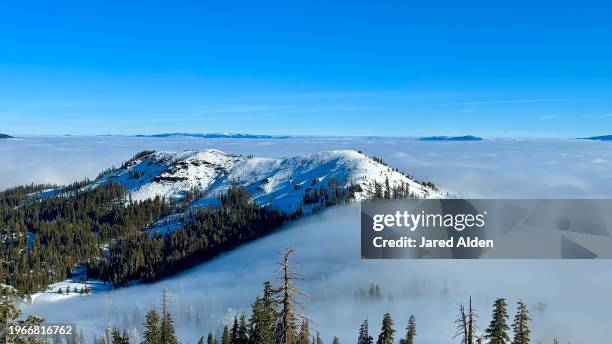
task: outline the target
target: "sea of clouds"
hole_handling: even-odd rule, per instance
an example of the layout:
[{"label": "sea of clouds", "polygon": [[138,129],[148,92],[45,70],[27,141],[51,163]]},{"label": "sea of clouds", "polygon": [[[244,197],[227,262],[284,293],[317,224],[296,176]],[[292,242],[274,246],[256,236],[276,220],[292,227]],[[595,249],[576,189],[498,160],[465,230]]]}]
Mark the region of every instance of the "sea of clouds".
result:
[{"label": "sea of clouds", "polygon": [[228,152],[273,157],[298,155],[322,150],[343,149],[361,150],[367,154],[383,157],[391,166],[396,167],[422,180],[430,180],[440,187],[465,197],[474,198],[548,198],[589,197],[604,198],[612,196],[612,145],[608,142],[582,140],[526,139],[503,139],[463,142],[427,142],[408,139],[352,138],[247,139],[148,138],[124,137],[33,137],[0,141],[0,189],[27,183],[56,183],[63,184],[86,178],[93,178],[101,171],[113,165],[119,165],[139,151],[147,149],[174,151],[213,148]]},{"label": "sea of clouds", "polygon": [[[409,314],[417,315],[419,343],[454,343],[454,321],[459,303],[472,298],[480,317],[479,322],[481,330],[488,325],[493,300],[497,297],[507,297],[512,312],[519,297],[529,305],[533,320],[533,338],[549,342],[557,335],[562,342],[583,343],[603,342],[612,336],[612,329],[604,323],[612,302],[612,263],[608,261],[481,260],[471,261],[360,260],[359,209],[356,205],[332,209],[322,214],[298,221],[279,232],[241,247],[186,272],[151,285],[143,285],[49,303],[36,303],[24,307],[26,313],[39,314],[53,321],[77,321],[88,335],[110,323],[125,328],[139,325],[145,312],[152,307],[159,307],[160,291],[167,288],[171,295],[171,307],[180,337],[186,342],[193,342],[210,330],[219,331],[220,319],[229,321],[236,312],[246,311],[266,279],[275,282],[275,265],[283,248],[293,245],[305,279],[300,285],[310,296],[303,310],[314,322],[326,342],[336,335],[345,343],[355,341],[360,322],[369,318],[372,334],[377,335],[382,314],[389,311],[394,317],[399,337]],[[612,148],[609,143],[572,140],[497,140],[473,142],[424,142],[402,139],[294,139],[288,140],[168,139],[100,137],[92,138],[53,138],[29,138],[0,142],[0,188],[32,182],[66,183],[86,177],[93,178],[101,170],[116,165],[143,149],[172,150],[215,148],[229,152],[267,156],[286,156],[330,149],[355,149],[384,158],[390,165],[402,169],[421,180],[431,180],[442,188],[466,197],[512,197],[607,198],[612,195]],[[355,297],[360,289],[367,289],[371,283],[380,284],[384,300],[374,301]]]}]

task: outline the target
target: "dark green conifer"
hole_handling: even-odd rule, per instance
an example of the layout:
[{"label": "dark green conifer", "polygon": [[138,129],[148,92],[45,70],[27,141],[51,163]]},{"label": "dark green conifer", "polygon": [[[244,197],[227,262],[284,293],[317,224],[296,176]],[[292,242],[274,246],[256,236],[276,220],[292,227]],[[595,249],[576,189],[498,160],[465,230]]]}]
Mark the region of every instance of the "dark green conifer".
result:
[{"label": "dark green conifer", "polygon": [[357,343],[358,344],[373,344],[373,337],[369,335],[368,324],[368,319],[364,320],[360,327],[359,332]]},{"label": "dark green conifer", "polygon": [[206,343],[209,344],[216,344],[216,341],[212,333],[212,332],[209,331],[207,338],[207,339]]},{"label": "dark green conifer", "polygon": [[510,328],[508,324],[508,318],[506,300],[502,298],[495,300],[493,313],[491,322],[485,333],[485,337],[488,341],[489,344],[506,344],[511,343],[507,332]]},{"label": "dark green conifer", "polygon": [[301,325],[300,328],[297,344],[310,344],[310,334],[309,323],[307,320],[303,320]]},{"label": "dark green conifer", "polygon": [[416,318],[414,315],[410,315],[406,329],[406,337],[402,339],[400,339],[400,344],[414,344],[414,342],[416,335]]},{"label": "dark green conifer", "polygon": [[239,319],[238,327],[237,332],[237,343],[240,344],[248,344],[249,340],[248,333],[249,331],[245,313],[242,313]]},{"label": "dark green conifer", "polygon": [[385,313],[383,317],[382,327],[376,344],[393,344],[395,330],[393,328],[393,321],[391,316],[389,313]]},{"label": "dark green conifer", "polygon": [[520,299],[518,302],[517,312],[515,316],[514,321],[512,325],[514,336],[512,343],[515,344],[529,344],[530,340],[530,331],[528,322],[531,320],[527,307]]},{"label": "dark green conifer", "polygon": [[227,325],[224,325],[223,331],[222,333],[221,344],[231,344],[231,338]]},{"label": "dark green conifer", "polygon": [[144,339],[143,344],[160,344],[160,320],[159,316],[155,310],[152,310],[147,313],[145,317],[144,330]]},{"label": "dark green conifer", "polygon": [[252,315],[250,321],[251,326],[250,331],[250,340],[252,344],[260,344],[273,343],[275,340],[275,333],[278,320],[278,314],[276,309],[276,305],[274,301],[274,290],[269,282],[265,282],[264,285],[263,296],[260,300],[258,296],[252,306]]},{"label": "dark green conifer", "polygon": [[177,344],[178,342],[175,332],[173,321],[171,316],[168,310],[168,299],[167,290],[164,289],[162,299],[162,316],[160,326],[160,344]]}]

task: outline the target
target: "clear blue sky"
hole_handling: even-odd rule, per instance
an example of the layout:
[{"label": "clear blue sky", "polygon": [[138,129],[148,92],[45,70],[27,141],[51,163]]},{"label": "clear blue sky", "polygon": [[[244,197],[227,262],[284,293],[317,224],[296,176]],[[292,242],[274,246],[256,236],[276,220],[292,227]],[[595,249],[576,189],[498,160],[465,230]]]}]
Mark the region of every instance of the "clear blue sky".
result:
[{"label": "clear blue sky", "polygon": [[411,1],[389,0],[365,1],[261,1],[71,1],[4,1],[0,3],[0,132],[15,134],[126,134],[172,132],[210,132],[227,131],[276,134],[333,135],[388,135],[473,134],[487,136],[555,136],[568,137],[612,133],[612,6],[610,1]]}]

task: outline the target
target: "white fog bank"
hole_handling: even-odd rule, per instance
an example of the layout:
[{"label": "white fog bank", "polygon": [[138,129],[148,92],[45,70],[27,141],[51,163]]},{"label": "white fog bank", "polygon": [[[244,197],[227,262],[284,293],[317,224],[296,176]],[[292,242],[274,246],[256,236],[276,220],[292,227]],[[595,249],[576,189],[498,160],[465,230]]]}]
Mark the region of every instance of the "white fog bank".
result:
[{"label": "white fog bank", "polygon": [[[454,319],[459,302],[466,302],[470,294],[479,313],[479,326],[484,329],[489,324],[492,301],[498,297],[508,298],[512,314],[516,300],[523,299],[532,311],[533,338],[549,342],[557,335],[563,342],[582,343],[601,342],[612,335],[612,329],[597,319],[605,319],[612,304],[612,261],[555,261],[487,260],[471,261],[361,260],[359,249],[359,206],[333,208],[320,215],[302,220],[277,233],[243,246],[189,271],[161,282],[50,303],[38,303],[24,308],[27,313],[39,314],[53,321],[75,321],[90,334],[93,328],[100,330],[108,321],[119,327],[139,327],[144,313],[151,307],[158,307],[161,291],[166,288],[171,294],[172,313],[176,320],[178,333],[184,342],[193,342],[210,330],[219,330],[219,319],[231,319],[234,312],[249,311],[249,305],[260,291],[263,281],[274,280],[275,263],[281,250],[289,245],[298,248],[296,257],[307,280],[300,285],[311,297],[305,301],[305,312],[316,322],[314,326],[328,343],[335,334],[345,343],[354,342],[361,320],[370,319],[372,333],[378,333],[382,313],[389,312],[394,316],[397,330],[403,329],[408,316],[413,313],[418,317],[419,343],[454,343]],[[368,287],[371,282],[381,285],[384,300],[376,302],[355,298],[355,292]]]},{"label": "white fog bank", "polygon": [[[277,233],[242,247],[182,274],[155,284],[73,298],[53,303],[38,303],[25,307],[26,312],[39,314],[53,321],[75,321],[91,335],[93,328],[99,331],[109,322],[123,328],[140,325],[143,315],[150,307],[158,306],[161,290],[167,288],[172,295],[172,309],[181,339],[192,343],[210,330],[218,329],[218,320],[234,313],[247,310],[264,281],[273,279],[274,264],[281,250],[290,245],[298,248],[297,258],[307,279],[302,286],[311,296],[304,311],[314,320],[327,344],[335,334],[344,343],[355,342],[360,322],[367,317],[370,321],[372,334],[377,335],[382,313],[392,312],[400,336],[410,313],[417,315],[419,343],[453,343],[455,313],[459,303],[472,296],[480,316],[479,323],[481,330],[488,325],[493,300],[497,297],[508,297],[512,314],[518,297],[524,299],[532,311],[533,338],[549,342],[557,335],[563,343],[602,343],[612,336],[612,329],[605,323],[612,303],[612,261],[534,261],[530,260],[430,261],[397,260],[375,261],[360,260],[359,247],[359,215],[357,206],[330,209],[323,214],[297,222]],[[0,189],[26,183],[67,183],[87,177],[91,178],[112,165],[118,165],[139,151],[147,149],[173,151],[191,149],[216,148],[227,152],[275,157],[289,156],[330,149],[353,149],[384,158],[391,166],[405,171],[419,179],[432,181],[440,187],[465,197],[501,198],[506,197],[612,198],[612,143],[574,140],[491,140],[472,142],[423,142],[401,139],[294,139],[282,140],[198,139],[171,139],[112,137],[37,137],[0,141]],[[354,293],[368,287],[370,283],[380,283],[385,300],[378,302],[356,300]]]}]

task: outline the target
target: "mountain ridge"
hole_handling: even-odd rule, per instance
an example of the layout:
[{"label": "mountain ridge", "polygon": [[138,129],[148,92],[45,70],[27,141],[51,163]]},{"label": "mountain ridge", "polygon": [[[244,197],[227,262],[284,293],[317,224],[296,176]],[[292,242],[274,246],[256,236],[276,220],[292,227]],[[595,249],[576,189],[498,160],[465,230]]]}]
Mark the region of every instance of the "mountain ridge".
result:
[{"label": "mountain ridge", "polygon": [[232,154],[213,149],[206,149],[194,151],[172,152],[144,151],[127,161],[120,167],[103,173],[87,187],[89,189],[117,182],[127,189],[132,199],[138,201],[152,199],[158,196],[179,201],[190,192],[198,192],[201,196],[193,204],[197,206],[213,205],[220,195],[234,185],[247,189],[255,202],[261,205],[268,205],[287,212],[295,211],[307,193],[322,187],[328,189],[331,184],[340,188],[354,187],[356,200],[368,198],[367,193],[374,193],[376,188],[381,188],[388,183],[390,189],[402,188],[412,197],[439,197],[440,194],[431,183],[421,183],[406,175],[388,166],[381,160],[353,150],[342,150],[326,151],[285,158],[267,158]]}]

